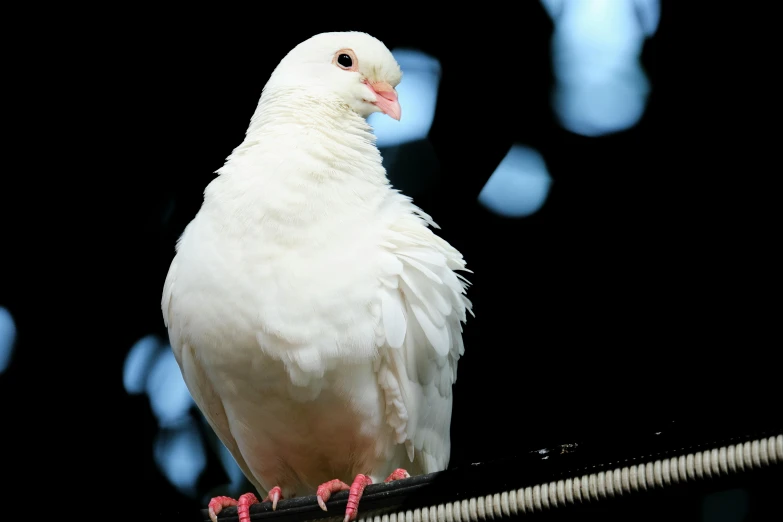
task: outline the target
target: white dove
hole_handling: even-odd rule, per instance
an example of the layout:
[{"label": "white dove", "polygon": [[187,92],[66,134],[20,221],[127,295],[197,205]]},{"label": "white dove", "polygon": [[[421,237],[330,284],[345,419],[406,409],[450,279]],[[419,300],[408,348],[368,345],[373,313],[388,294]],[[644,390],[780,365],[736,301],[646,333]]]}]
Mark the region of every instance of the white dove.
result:
[{"label": "white dove", "polygon": [[[333,492],[350,489],[345,521],[356,519],[359,500],[366,484],[444,470],[449,463],[452,392],[459,357],[463,354],[462,325],[472,305],[465,295],[469,283],[454,271],[467,271],[461,254],[427,227],[438,226],[408,198],[390,186],[367,116],[380,111],[399,121],[401,110],[395,89],[403,76],[392,54],[381,41],[359,31],[318,34],[295,47],[277,66],[265,87],[243,142],[232,152],[205,191],[203,204],[180,238],[163,288],[162,309],[174,353],[192,397],[251,483],[276,507],[279,499],[315,493],[322,510]],[[241,521],[249,521],[249,506],[259,501],[252,492],[238,498],[216,497],[208,504],[211,520],[226,506],[237,505]]]}]

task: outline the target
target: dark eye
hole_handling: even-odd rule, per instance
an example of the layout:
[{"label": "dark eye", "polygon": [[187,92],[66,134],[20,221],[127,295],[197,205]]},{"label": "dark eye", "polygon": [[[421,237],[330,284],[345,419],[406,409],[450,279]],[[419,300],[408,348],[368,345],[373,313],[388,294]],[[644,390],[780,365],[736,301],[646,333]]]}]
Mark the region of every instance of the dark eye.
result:
[{"label": "dark eye", "polygon": [[344,53],[339,55],[337,59],[337,63],[341,66],[345,68],[350,68],[353,64],[352,58],[347,54]]}]

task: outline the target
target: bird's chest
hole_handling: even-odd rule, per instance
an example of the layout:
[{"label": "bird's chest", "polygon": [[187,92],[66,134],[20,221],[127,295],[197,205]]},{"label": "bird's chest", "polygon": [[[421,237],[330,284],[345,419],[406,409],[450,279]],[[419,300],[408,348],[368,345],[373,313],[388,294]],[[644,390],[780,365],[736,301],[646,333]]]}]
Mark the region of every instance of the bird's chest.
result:
[{"label": "bird's chest", "polygon": [[239,233],[226,234],[210,221],[202,220],[193,223],[182,242],[178,256],[180,268],[173,299],[182,321],[187,322],[189,331],[221,344],[248,344],[254,339],[270,355],[279,357],[293,346],[318,348],[328,352],[344,352],[357,346],[364,355],[371,355],[368,349],[374,345],[375,328],[379,320],[378,240],[366,226],[340,227],[338,223],[323,227],[303,226],[288,228],[276,222]]}]

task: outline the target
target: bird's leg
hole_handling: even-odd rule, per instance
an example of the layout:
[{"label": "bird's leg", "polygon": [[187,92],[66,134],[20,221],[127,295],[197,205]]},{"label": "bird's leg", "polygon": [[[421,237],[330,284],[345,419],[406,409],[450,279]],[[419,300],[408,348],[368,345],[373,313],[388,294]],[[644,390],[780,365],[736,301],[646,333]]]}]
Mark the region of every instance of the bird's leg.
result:
[{"label": "bird's leg", "polygon": [[371,477],[362,474],[358,474],[350,487],[344,522],[349,522],[354,520],[357,518],[359,501],[366,486],[372,483]]},{"label": "bird's leg", "polygon": [[252,493],[245,493],[236,500],[230,497],[222,496],[212,498],[208,506],[210,519],[214,522],[217,522],[217,516],[224,507],[237,506],[237,512],[240,522],[250,522],[249,506],[258,502],[257,497]]}]

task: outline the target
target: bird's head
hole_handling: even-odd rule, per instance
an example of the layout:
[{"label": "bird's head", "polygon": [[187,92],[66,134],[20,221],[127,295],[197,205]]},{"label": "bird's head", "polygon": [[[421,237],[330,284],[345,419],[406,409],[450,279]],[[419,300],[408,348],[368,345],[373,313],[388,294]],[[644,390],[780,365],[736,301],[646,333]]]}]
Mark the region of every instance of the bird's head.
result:
[{"label": "bird's head", "polygon": [[379,40],[365,33],[357,32],[334,32],[318,34],[299,44],[284,57],[270,78],[267,89],[274,87],[293,87],[307,90],[348,105],[354,111],[364,118],[375,112],[382,112],[399,121],[401,115],[401,109],[395,88],[401,81],[402,73],[398,64],[389,49]]}]

